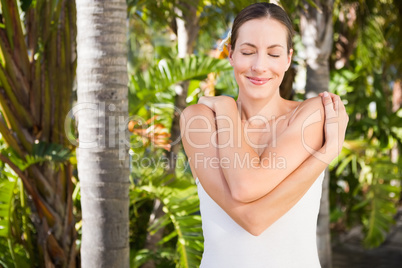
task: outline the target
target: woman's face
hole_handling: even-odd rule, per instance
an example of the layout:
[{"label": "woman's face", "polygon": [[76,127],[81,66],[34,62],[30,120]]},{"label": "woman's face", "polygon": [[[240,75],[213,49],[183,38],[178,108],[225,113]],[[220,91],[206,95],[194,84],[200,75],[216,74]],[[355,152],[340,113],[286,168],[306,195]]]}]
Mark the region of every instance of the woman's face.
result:
[{"label": "woman's face", "polygon": [[239,96],[246,97],[253,99],[269,98],[269,97],[279,93],[279,87],[283,79],[285,71],[289,68],[293,51],[287,52],[287,31],[285,26],[273,19],[264,18],[262,19],[254,19],[246,22],[240,27],[234,50],[229,47],[229,60],[234,69],[235,78],[239,86]]}]

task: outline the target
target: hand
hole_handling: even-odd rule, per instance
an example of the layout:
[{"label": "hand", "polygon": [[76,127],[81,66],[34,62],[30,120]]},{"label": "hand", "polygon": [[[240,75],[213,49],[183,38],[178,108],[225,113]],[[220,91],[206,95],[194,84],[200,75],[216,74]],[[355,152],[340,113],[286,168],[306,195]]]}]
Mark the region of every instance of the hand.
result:
[{"label": "hand", "polygon": [[208,107],[213,111],[215,112],[215,107],[217,107],[217,105],[222,104],[229,102],[234,102],[234,99],[228,96],[220,95],[222,96],[203,96],[199,98],[198,104],[202,104]]},{"label": "hand", "polygon": [[349,118],[346,112],[345,107],[338,95],[331,93],[326,92],[318,94],[321,96],[324,107],[325,113],[325,125],[324,129],[325,135],[325,142],[324,146],[326,155],[328,152],[334,159],[340,153],[342,149],[345,136],[346,129],[349,119]]}]

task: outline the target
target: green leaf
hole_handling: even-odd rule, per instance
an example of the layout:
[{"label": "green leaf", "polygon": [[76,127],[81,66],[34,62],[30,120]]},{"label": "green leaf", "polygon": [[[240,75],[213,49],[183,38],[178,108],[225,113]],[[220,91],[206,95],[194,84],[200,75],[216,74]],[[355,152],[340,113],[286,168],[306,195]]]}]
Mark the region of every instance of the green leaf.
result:
[{"label": "green leaf", "polygon": [[10,222],[12,215],[13,208],[12,210],[13,203],[12,202],[14,194],[14,190],[16,186],[17,180],[13,181],[5,179],[1,179],[0,184],[0,236],[2,237],[11,238],[10,229]]},{"label": "green leaf", "polygon": [[32,0],[20,0],[21,4],[21,9],[25,12],[28,10],[32,3]]},{"label": "green leaf", "polygon": [[[197,187],[193,184],[188,187],[182,189],[180,185],[171,184],[165,186],[156,183],[136,187],[137,194],[132,194],[132,198],[145,192],[149,197],[154,197],[162,201],[165,215],[160,218],[149,227],[149,232],[154,233],[162,228],[166,230],[168,225],[173,226],[173,230],[165,235],[158,243],[160,248],[165,248],[168,243],[177,239],[175,257],[178,267],[195,267],[199,266],[203,249],[203,239],[201,225],[201,216],[196,214],[199,210],[199,202],[197,194]],[[163,257],[159,254],[159,258]],[[165,180],[159,180],[163,182]]]},{"label": "green leaf", "polygon": [[49,158],[50,161],[59,162],[64,162],[68,161],[71,156],[71,151],[68,149],[59,144],[42,142],[43,141],[34,144],[33,149],[33,155],[36,156],[43,158]]},{"label": "green leaf", "polygon": [[156,65],[143,72],[136,73],[131,75],[129,96],[130,102],[130,110],[135,114],[137,114],[139,108],[142,107],[158,96],[158,93],[169,91],[171,91],[173,96],[175,94],[171,88],[174,85],[180,82],[188,80],[200,80],[205,79],[208,74],[212,72],[217,72],[231,70],[232,68],[228,61],[204,56],[196,56],[192,55],[185,58],[169,59],[162,60]]}]

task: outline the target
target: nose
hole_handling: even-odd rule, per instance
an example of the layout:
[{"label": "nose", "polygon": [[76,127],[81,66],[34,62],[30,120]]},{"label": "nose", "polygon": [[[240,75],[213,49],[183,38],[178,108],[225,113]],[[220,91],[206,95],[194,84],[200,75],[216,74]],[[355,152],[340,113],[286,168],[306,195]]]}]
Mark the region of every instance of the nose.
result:
[{"label": "nose", "polygon": [[263,53],[258,53],[260,54],[256,54],[255,60],[253,62],[251,68],[253,72],[259,73],[263,73],[267,70],[268,66],[268,62],[267,55]]}]

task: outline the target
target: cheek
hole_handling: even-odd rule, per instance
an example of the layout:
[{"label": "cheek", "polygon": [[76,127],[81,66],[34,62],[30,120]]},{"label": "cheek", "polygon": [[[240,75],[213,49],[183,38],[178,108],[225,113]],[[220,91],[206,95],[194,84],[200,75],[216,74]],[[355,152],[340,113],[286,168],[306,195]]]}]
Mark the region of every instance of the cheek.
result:
[{"label": "cheek", "polygon": [[232,66],[233,66],[234,70],[240,72],[245,70],[250,67],[248,66],[250,65],[247,59],[248,58],[242,57],[236,57],[238,58],[234,59]]},{"label": "cheek", "polygon": [[278,73],[284,73],[287,69],[287,59],[285,58],[286,59],[281,59],[272,63],[271,68],[273,70]]}]

